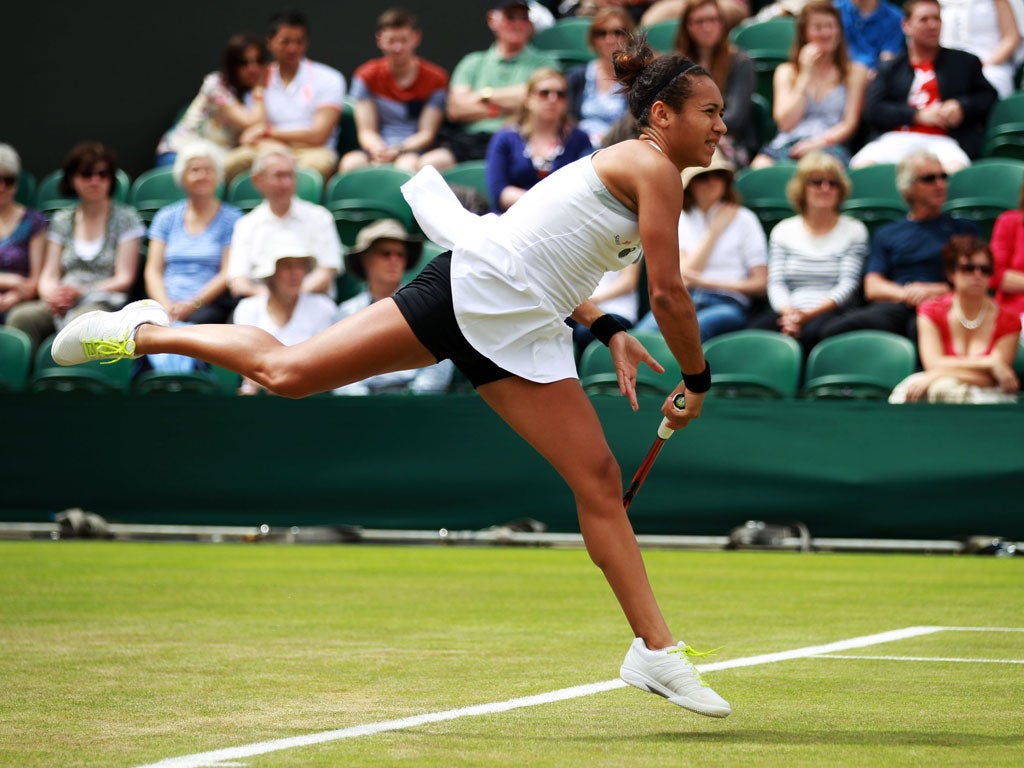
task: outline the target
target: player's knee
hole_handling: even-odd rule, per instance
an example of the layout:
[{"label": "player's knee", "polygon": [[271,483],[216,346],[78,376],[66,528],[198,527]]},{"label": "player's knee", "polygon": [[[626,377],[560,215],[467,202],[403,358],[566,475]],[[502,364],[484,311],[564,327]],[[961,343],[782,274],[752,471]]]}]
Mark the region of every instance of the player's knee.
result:
[{"label": "player's knee", "polygon": [[593,460],[588,470],[586,480],[578,490],[577,494],[584,507],[596,509],[604,508],[601,503],[609,498],[622,497],[622,481],[620,468],[612,453],[608,451],[597,457]]}]

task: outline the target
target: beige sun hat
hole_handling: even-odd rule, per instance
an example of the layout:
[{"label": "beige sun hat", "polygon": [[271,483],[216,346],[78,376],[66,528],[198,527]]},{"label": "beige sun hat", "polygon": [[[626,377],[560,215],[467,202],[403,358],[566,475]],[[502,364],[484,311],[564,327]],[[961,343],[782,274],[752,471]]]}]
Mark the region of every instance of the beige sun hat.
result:
[{"label": "beige sun hat", "polygon": [[395,219],[381,219],[368,225],[359,231],[353,249],[345,255],[347,271],[362,280],[366,280],[366,275],[362,260],[362,256],[379,240],[385,239],[403,241],[406,245],[406,270],[412,269],[418,262],[421,256],[423,244],[421,239],[410,235],[399,221]]},{"label": "beige sun hat", "polygon": [[684,191],[693,179],[705,173],[720,171],[726,171],[732,176],[736,171],[736,166],[724,156],[720,150],[716,148],[710,164],[706,167],[697,166],[684,169],[681,174]]},{"label": "beige sun hat", "polygon": [[272,234],[259,254],[252,272],[253,279],[267,279],[275,274],[277,262],[284,258],[304,258],[308,260],[308,269],[312,270],[317,264],[317,260],[311,249],[304,239],[297,234],[289,230],[280,230]]}]

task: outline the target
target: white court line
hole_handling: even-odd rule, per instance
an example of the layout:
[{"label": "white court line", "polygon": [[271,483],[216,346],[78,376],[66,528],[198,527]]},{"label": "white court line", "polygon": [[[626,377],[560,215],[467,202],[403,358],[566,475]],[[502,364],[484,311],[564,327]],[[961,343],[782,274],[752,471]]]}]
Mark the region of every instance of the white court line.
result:
[{"label": "white court line", "polygon": [[[220,749],[202,753],[169,758],[138,768],[224,768],[246,765],[235,761],[279,751],[410,728],[467,717],[482,716],[582,697],[626,687],[626,683],[619,679],[566,688],[537,695],[419,715],[398,719]],[[902,640],[957,628],[934,626],[917,626],[792,650],[734,659],[699,666],[701,673],[766,664],[811,657]]]},{"label": "white court line", "polygon": [[834,654],[822,654],[813,658],[844,659],[900,661],[927,662],[977,663],[1012,664],[1024,664],[1024,660],[991,659],[971,658],[933,657],[901,656],[881,656]]}]

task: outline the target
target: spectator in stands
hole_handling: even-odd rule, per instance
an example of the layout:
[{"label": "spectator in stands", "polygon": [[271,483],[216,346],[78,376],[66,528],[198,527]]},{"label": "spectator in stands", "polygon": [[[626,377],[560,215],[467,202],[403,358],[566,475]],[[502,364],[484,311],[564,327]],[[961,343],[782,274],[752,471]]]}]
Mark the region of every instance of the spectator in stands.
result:
[{"label": "spectator in stands", "polygon": [[271,17],[267,46],[275,61],[270,66],[265,94],[266,121],[250,126],[243,131],[239,139],[241,146],[230,154],[225,162],[225,173],[229,181],[253,163],[259,145],[268,142],[276,142],[291,147],[298,165],[317,170],[325,181],[334,173],[338,162],[336,148],[339,132],[338,123],[344,104],[346,85],[344,76],[333,68],[306,58],[308,46],[308,23],[304,15],[293,11],[282,11]]},{"label": "spectator in stands", "polygon": [[624,46],[635,27],[632,17],[621,7],[607,7],[599,10],[594,16],[587,34],[590,47],[595,51],[597,57],[586,64],[574,68],[567,73],[569,114],[582,130],[587,133],[593,146],[597,147],[614,124],[628,112],[625,95],[620,90],[614,76],[611,56],[616,49]]},{"label": "spectator in stands", "polygon": [[942,25],[938,0],[905,0],[903,28],[906,36],[907,50],[896,58],[881,65],[876,76],[869,85],[863,113],[866,124],[880,134],[861,149],[851,160],[850,167],[857,168],[880,163],[895,163],[916,149],[926,149],[938,156],[946,173],[952,173],[970,164],[981,152],[987,116],[998,95],[984,76],[980,60],[972,54],[939,46]]},{"label": "spectator in stands", "polygon": [[891,404],[924,400],[931,402],[981,403],[1016,402],[1020,384],[1012,366],[1020,343],[1021,320],[1018,314],[1000,307],[988,294],[988,286],[993,270],[992,254],[984,240],[972,235],[954,235],[942,250],[942,264],[953,291],[924,302],[918,307],[918,345],[923,371],[913,374],[898,385],[890,397]]},{"label": "spectator in stands", "polygon": [[865,306],[856,308],[827,326],[824,335],[829,336],[854,330],[869,329],[888,331],[916,339],[915,311],[922,302],[946,293],[949,289],[941,259],[942,248],[953,234],[977,234],[977,227],[972,221],[954,218],[942,211],[947,195],[947,177],[938,156],[926,151],[918,151],[903,159],[897,167],[896,185],[911,210],[906,219],[882,225],[872,235],[871,251],[866,264],[864,283]]},{"label": "spectator in stands", "polygon": [[[16,198],[21,170],[20,156],[9,144],[0,144],[0,322],[16,327],[17,323],[11,323],[11,312],[17,317],[16,308],[21,304],[37,299],[38,283],[43,264],[47,220],[44,215],[17,202]],[[36,337],[34,342],[37,347],[42,340]]]},{"label": "spectator in stands", "polygon": [[253,164],[253,181],[256,188],[264,197],[264,201],[237,222],[231,242],[228,273],[229,287],[234,296],[243,297],[266,292],[266,285],[255,275],[259,264],[267,265],[262,253],[272,234],[283,229],[291,231],[300,237],[315,256],[317,264],[304,276],[303,291],[335,296],[335,280],[342,268],[342,248],[333,217],[325,208],[296,197],[295,159],[289,149],[281,145],[271,144],[261,148]]},{"label": "spectator in stands", "polygon": [[1024,185],[1022,185],[1020,199],[1017,209],[1004,212],[997,218],[992,231],[991,248],[994,259],[994,275],[990,286],[995,289],[995,297],[1000,306],[1013,312],[1024,318]]},{"label": "spectator in stands", "polygon": [[757,149],[757,133],[751,105],[756,83],[756,77],[752,61],[745,52],[739,50],[731,44],[718,0],[685,0],[675,41],[675,50],[709,71],[722,93],[725,104],[724,120],[728,128],[728,133],[719,144],[728,159],[740,166],[746,166]]},{"label": "spectator in stands", "polygon": [[[261,251],[253,270],[253,278],[262,281],[266,287],[263,291],[239,301],[234,313],[234,324],[255,326],[269,333],[283,344],[290,346],[306,340],[324,330],[336,321],[338,306],[322,293],[309,293],[304,287],[317,265],[317,259],[307,240],[291,230],[281,229],[269,235],[265,246]],[[260,391],[258,385],[248,379],[243,379],[241,394],[254,394]]]},{"label": "spectator in stands", "polygon": [[556,69],[540,68],[533,73],[526,84],[527,95],[514,124],[495,133],[487,150],[485,173],[489,195],[497,212],[503,212],[513,205],[526,191],[552,172],[592,152],[593,148],[587,134],[570,123],[567,106],[567,84],[565,76]]},{"label": "spectator in stands", "polygon": [[76,205],[54,212],[48,231],[43,265],[38,284],[39,300],[18,304],[8,317],[8,324],[22,329],[38,342],[45,339],[73,317],[94,310],[115,310],[124,306],[137,275],[141,240],[146,230],[135,209],[112,200],[117,163],[114,153],[101,143],[89,141],[76,145],[65,159],[59,189],[62,196],[78,198]]},{"label": "spectator in stands", "polygon": [[[171,322],[187,324],[198,323],[223,323],[228,321],[235,303],[227,288],[227,273],[229,249],[234,227],[243,212],[217,198],[218,185],[223,181],[221,154],[217,146],[201,139],[184,146],[177,154],[173,170],[175,182],[186,192],[186,199],[167,206],[158,211],[149,229],[149,242],[144,274],[147,295],[166,307]],[[193,370],[192,358],[170,355],[149,356],[154,369],[166,371]]]},{"label": "spectator in stands", "polygon": [[963,50],[973,54],[981,60],[983,73],[1002,99],[1014,91],[1015,57],[1020,48],[1021,38],[1017,20],[1009,0],[940,0],[942,24],[941,45],[947,48]]},{"label": "spectator in stands", "polygon": [[355,105],[355,120],[360,148],[344,154],[339,165],[339,174],[369,164],[389,164],[413,172],[419,169],[421,154],[434,146],[443,119],[448,77],[444,69],[415,55],[422,36],[416,17],[400,8],[383,12],[377,21],[376,44],[384,56],[364,63],[354,72],[351,95]]},{"label": "spectator in stands", "polygon": [[[764,298],[767,285],[767,242],[761,223],[753,212],[742,206],[733,182],[736,167],[716,151],[709,166],[688,168],[682,174],[684,188],[682,210],[679,223],[680,260],[683,277],[696,308],[702,342],[720,334],[745,328],[749,323],[752,300]],[[658,328],[652,313],[648,313],[636,326],[637,330],[652,331]]]},{"label": "spectator in stands", "polygon": [[158,166],[173,165],[176,153],[188,144],[198,140],[209,140],[226,151],[238,147],[240,133],[251,126],[265,123],[264,86],[266,79],[266,54],[261,40],[254,35],[243,33],[230,37],[224,49],[222,70],[208,74],[204,79],[199,92],[177,122],[161,139],[158,146],[156,162]]},{"label": "spectator in stands", "polygon": [[900,8],[886,0],[838,0],[835,4],[840,13],[845,40],[850,58],[864,66],[873,74],[881,62],[893,59],[904,50],[903,16]]},{"label": "spectator in stands", "polygon": [[469,53],[460,60],[452,74],[447,100],[446,115],[451,124],[442,128],[441,147],[423,155],[422,163],[444,169],[458,162],[484,159],[491,136],[522,107],[526,97],[526,83],[533,71],[542,67],[558,68],[558,63],[549,53],[537,50],[529,44],[534,31],[529,12],[529,4],[523,0],[494,0],[487,14],[487,23],[495,38],[494,44],[486,50]]},{"label": "spectator in stands", "polygon": [[840,212],[840,207],[852,188],[841,163],[833,156],[820,152],[811,152],[800,159],[795,174],[786,187],[787,197],[798,215],[779,222],[769,234],[768,290],[769,310],[753,322],[752,327],[779,331],[798,340],[806,355],[824,335],[823,329],[827,323],[842,315],[859,300],[862,271],[868,248],[868,231],[863,223]]},{"label": "spectator in stands", "polygon": [[818,151],[833,155],[845,165],[850,159],[848,143],[858,129],[868,78],[868,70],[860,64],[851,61],[847,53],[839,11],[827,0],[813,0],[802,9],[798,18],[789,60],[776,67],[773,83],[773,117],[779,132],[750,163],[753,168],[769,166],[780,160],[798,160],[809,152]]},{"label": "spectator in stands", "polygon": [[[661,23],[680,18],[686,4],[687,0],[656,0],[643,12],[639,22],[642,27],[649,28],[655,24]],[[751,8],[747,0],[722,0],[719,4],[723,15],[725,30],[730,30],[743,20],[750,16]]]},{"label": "spectator in stands", "polygon": [[[379,300],[392,296],[399,288],[406,273],[415,267],[422,255],[422,241],[409,235],[401,223],[393,219],[383,219],[366,226],[358,233],[355,246],[346,256],[347,271],[358,279],[366,281],[366,289],[340,304],[338,319],[351,315]],[[335,390],[335,394],[360,395],[407,392],[417,394],[441,393],[446,391],[451,383],[455,368],[449,359],[430,366],[377,375]]]}]

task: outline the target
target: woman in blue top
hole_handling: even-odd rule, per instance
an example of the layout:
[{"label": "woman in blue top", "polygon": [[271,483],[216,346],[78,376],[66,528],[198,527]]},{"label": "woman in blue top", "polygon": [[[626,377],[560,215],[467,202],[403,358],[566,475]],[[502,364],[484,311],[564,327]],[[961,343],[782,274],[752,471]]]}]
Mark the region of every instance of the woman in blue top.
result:
[{"label": "woman in blue top", "polygon": [[[172,323],[226,323],[234,307],[234,301],[227,289],[227,271],[229,248],[234,226],[243,213],[239,209],[218,199],[217,190],[224,178],[219,148],[210,142],[199,140],[184,146],[176,156],[173,171],[175,181],[186,193],[187,198],[158,210],[149,230],[149,245],[144,274],[147,295],[165,307]],[[158,370],[191,370],[191,363],[165,356],[154,357],[150,360]]]},{"label": "woman in blue top", "polygon": [[551,68],[540,68],[533,73],[527,84],[527,96],[516,123],[497,132],[490,141],[486,156],[486,181],[493,210],[501,212],[506,210],[539,181],[552,172],[592,152],[593,148],[587,134],[569,123],[567,101],[568,87],[565,75]]}]

